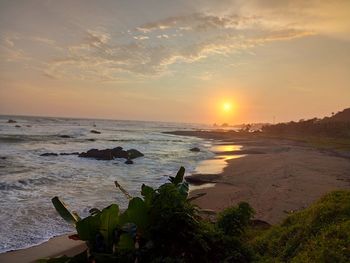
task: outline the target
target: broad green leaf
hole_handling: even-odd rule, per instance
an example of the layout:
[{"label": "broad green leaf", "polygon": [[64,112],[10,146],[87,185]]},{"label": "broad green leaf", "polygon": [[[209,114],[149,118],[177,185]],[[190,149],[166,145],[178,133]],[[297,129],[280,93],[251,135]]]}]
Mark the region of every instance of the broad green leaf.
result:
[{"label": "broad green leaf", "polygon": [[183,195],[183,196],[187,198],[189,190],[189,186],[187,182],[184,182],[178,185],[179,192]]},{"label": "broad green leaf", "polygon": [[183,180],[185,172],[185,168],[184,167],[180,167],[179,172],[178,170],[177,174],[173,180],[172,183],[176,185],[180,184]]},{"label": "broad green leaf", "polygon": [[131,200],[130,201],[127,210],[126,210],[121,218],[122,224],[131,223],[133,223],[137,225],[138,229],[142,231],[148,227],[150,219],[149,212],[149,210],[147,206],[144,201],[140,198],[136,197]]},{"label": "broad green leaf", "polygon": [[79,216],[74,212],[70,212],[67,207],[65,203],[62,201],[56,196],[57,197],[52,198],[52,200],[51,200],[56,210],[64,220],[71,224],[76,225],[76,223],[80,220],[81,220]]},{"label": "broad green leaf", "polygon": [[97,233],[99,233],[100,219],[100,213],[98,214],[92,215],[85,218],[80,221],[78,221],[76,225],[76,229],[81,240],[88,241],[92,244],[94,244]]},{"label": "broad green leaf", "polygon": [[130,235],[125,233],[121,235],[117,246],[119,250],[134,250],[135,248],[135,244],[133,239]]},{"label": "broad green leaf", "polygon": [[114,231],[117,227],[119,223],[119,209],[118,205],[114,204],[113,204],[101,210],[100,219],[100,232],[103,236],[106,243],[107,247],[112,247],[113,243],[113,233]]},{"label": "broad green leaf", "polygon": [[144,198],[145,203],[148,205],[150,205],[155,194],[155,190],[151,187],[144,184],[143,184],[141,188],[141,194]]}]

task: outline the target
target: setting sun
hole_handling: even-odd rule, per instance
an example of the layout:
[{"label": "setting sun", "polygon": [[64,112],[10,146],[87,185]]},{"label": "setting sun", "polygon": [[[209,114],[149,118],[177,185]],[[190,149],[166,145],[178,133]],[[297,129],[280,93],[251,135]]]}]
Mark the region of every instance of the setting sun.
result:
[{"label": "setting sun", "polygon": [[232,104],[227,102],[226,101],[223,105],[223,109],[226,113],[227,112],[231,111],[232,107]]}]

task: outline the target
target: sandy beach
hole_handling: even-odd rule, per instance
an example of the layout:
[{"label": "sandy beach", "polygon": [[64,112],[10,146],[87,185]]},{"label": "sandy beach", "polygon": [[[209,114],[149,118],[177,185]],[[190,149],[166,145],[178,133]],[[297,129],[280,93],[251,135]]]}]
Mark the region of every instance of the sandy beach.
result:
[{"label": "sandy beach", "polygon": [[215,187],[192,191],[192,196],[201,193],[206,193],[204,197],[194,200],[196,204],[205,209],[211,209],[217,211],[236,204],[241,201],[246,201],[256,210],[255,218],[274,224],[279,223],[289,214],[307,207],[327,192],[338,189],[350,189],[350,159],[330,151],[322,151],[295,141],[265,138],[260,136],[248,135],[226,132],[186,132],[173,132],[175,135],[194,136],[210,139],[215,139],[217,144],[229,145],[238,144],[243,146],[241,150],[223,153],[227,155],[238,155],[245,154],[246,157],[229,160],[222,173],[218,174],[197,174],[187,177],[188,181],[196,184],[207,183],[215,183]]},{"label": "sandy beach", "polygon": [[[189,182],[196,186],[210,183],[212,187],[195,190],[191,192],[192,196],[202,193],[207,194],[193,201],[203,209],[211,209],[217,212],[225,208],[236,204],[241,201],[247,201],[256,211],[255,218],[271,224],[278,224],[289,214],[304,208],[308,206],[327,192],[338,189],[350,189],[350,159],[336,155],[332,152],[320,150],[295,141],[271,139],[253,135],[245,135],[227,132],[182,131],[170,133],[175,135],[194,136],[213,140],[214,145],[240,145],[239,149],[235,149],[222,152],[214,152],[218,155],[235,156],[241,157],[227,160],[227,165],[220,174],[196,174],[185,177]],[[81,242],[69,240],[67,236],[60,236],[34,247],[0,254],[0,262],[35,262],[38,258],[53,257],[61,255],[74,255],[85,249],[85,245]]]},{"label": "sandy beach", "polygon": [[52,257],[57,257],[63,255],[72,256],[80,253],[86,249],[85,242],[79,241],[75,241],[68,238],[68,235],[63,235],[52,238],[48,241],[36,246],[24,249],[17,250],[4,253],[0,254],[0,262],[5,263],[27,263],[36,262],[38,259]]}]

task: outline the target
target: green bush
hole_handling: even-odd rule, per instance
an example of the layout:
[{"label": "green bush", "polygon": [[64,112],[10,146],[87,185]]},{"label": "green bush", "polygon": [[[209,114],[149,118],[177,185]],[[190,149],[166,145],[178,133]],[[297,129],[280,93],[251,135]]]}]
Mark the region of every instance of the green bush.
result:
[{"label": "green bush", "polygon": [[130,199],[128,207],[124,212],[120,212],[117,204],[113,204],[101,210],[95,209],[90,210],[91,215],[82,219],[74,212],[70,212],[62,201],[57,196],[52,199],[53,204],[63,219],[75,226],[77,231],[75,238],[86,241],[88,247],[87,251],[73,258],[63,257],[56,259],[43,260],[40,262],[63,262],[67,263],[78,262],[136,262],[195,262],[249,262],[253,259],[251,250],[244,245],[240,237],[254,212],[247,203],[242,203],[237,207],[229,208],[222,213],[216,224],[200,217],[201,210],[192,204],[188,198],[189,184],[183,180],[185,171],[182,166],[176,176],[168,178],[170,182],[161,185],[157,190],[142,184],[141,193],[142,197],[132,197],[116,182],[116,186]]},{"label": "green bush", "polygon": [[350,262],[350,191],[336,191],[326,195],[321,199],[310,207],[302,211],[289,216],[281,225],[275,226],[263,233],[254,240],[254,246],[256,251],[259,256],[258,261],[261,262],[340,262]]}]

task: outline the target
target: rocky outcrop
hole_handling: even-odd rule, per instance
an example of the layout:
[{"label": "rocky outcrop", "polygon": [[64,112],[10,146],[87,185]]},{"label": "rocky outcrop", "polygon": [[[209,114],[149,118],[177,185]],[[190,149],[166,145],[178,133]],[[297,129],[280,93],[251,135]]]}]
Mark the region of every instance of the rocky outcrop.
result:
[{"label": "rocky outcrop", "polygon": [[9,118],[8,123],[17,123],[17,121],[10,119]]},{"label": "rocky outcrop", "polygon": [[131,149],[126,151],[121,147],[115,147],[117,148],[109,149],[105,149],[101,150],[95,149],[90,149],[89,151],[85,152],[79,154],[79,157],[88,158],[93,158],[99,160],[111,160],[115,158],[124,158],[128,160],[129,160],[144,156],[141,152],[135,149]]},{"label": "rocky outcrop", "polygon": [[44,153],[39,156],[58,156],[58,154],[56,153]]},{"label": "rocky outcrop", "polygon": [[194,147],[189,150],[192,152],[200,152],[200,148],[196,147]]},{"label": "rocky outcrop", "polygon": [[101,134],[101,132],[96,130],[91,130],[90,133],[97,134]]},{"label": "rocky outcrop", "polygon": [[39,155],[42,156],[55,156],[62,155],[60,156],[71,155],[78,155],[79,157],[86,158],[90,158],[98,160],[112,160],[116,158],[121,158],[126,159],[126,164],[133,164],[132,158],[133,159],[144,156],[141,152],[135,149],[123,150],[123,148],[121,147],[115,147],[117,148],[109,149],[101,149],[103,150],[95,149],[91,149],[86,152],[78,153],[80,152],[64,153],[46,153]]}]

